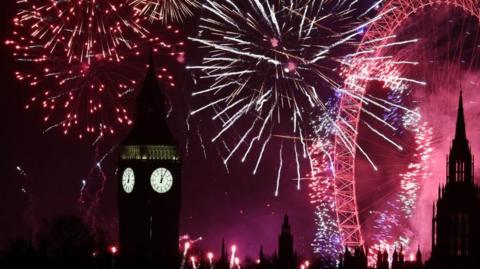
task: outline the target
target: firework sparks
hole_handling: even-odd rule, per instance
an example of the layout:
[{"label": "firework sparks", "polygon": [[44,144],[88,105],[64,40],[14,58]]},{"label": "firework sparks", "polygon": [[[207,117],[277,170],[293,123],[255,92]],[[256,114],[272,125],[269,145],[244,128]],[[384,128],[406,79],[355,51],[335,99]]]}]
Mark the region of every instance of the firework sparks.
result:
[{"label": "firework sparks", "polygon": [[311,191],[309,195],[310,201],[315,207],[315,219],[316,229],[314,239],[312,245],[314,253],[317,253],[326,266],[337,266],[340,255],[343,249],[341,237],[336,217],[336,207],[334,193],[333,161],[332,157],[333,147],[333,137],[335,133],[335,124],[334,120],[338,107],[335,100],[331,99],[327,104],[330,109],[327,113],[321,113],[322,116],[312,122],[315,134],[315,139],[309,148],[310,161],[311,171],[310,175],[311,181],[309,186]]},{"label": "firework sparks", "polygon": [[[412,84],[424,86],[426,82],[403,76],[400,70],[406,66],[418,65],[416,61],[396,60],[393,56],[376,54],[380,50],[385,50],[417,43],[418,39],[397,40],[394,35],[369,41],[369,45],[351,54],[349,48],[356,43],[356,38],[364,33],[365,27],[381,18],[388,10],[361,24],[349,24],[345,18],[353,16],[353,4],[342,1],[281,1],[277,3],[250,1],[238,4],[231,1],[221,2],[208,0],[204,6],[204,13],[209,15],[202,19],[200,35],[189,39],[209,50],[200,64],[187,67],[200,75],[201,89],[193,93],[194,100],[201,97],[204,102],[191,112],[192,116],[211,110],[213,120],[218,122],[221,128],[213,137],[212,141],[222,140],[227,150],[227,155],[224,159],[225,166],[235,154],[240,154],[242,162],[258,152],[254,173],[256,173],[268,145],[278,145],[280,150],[275,195],[278,195],[283,163],[286,155],[281,152],[287,148],[293,149],[296,158],[301,154],[310,162],[312,169],[311,176],[312,202],[317,205],[317,222],[321,228],[317,231],[314,248],[331,241],[331,248],[323,248],[328,256],[335,262],[344,239],[339,233],[341,229],[332,214],[339,213],[334,194],[337,187],[335,179],[335,149],[339,144],[345,149],[347,156],[355,156],[357,151],[367,159],[374,169],[378,169],[368,152],[357,143],[355,126],[351,125],[345,114],[330,114],[331,105],[321,101],[327,93],[320,89],[333,89],[338,99],[349,99],[361,105],[371,105],[384,111],[400,110],[411,111],[405,107],[364,95],[367,85],[374,80],[382,82],[385,88],[397,88],[401,85]],[[393,123],[377,115],[366,107],[359,109],[370,118],[395,132],[398,128]],[[373,125],[364,121],[365,125],[377,136],[391,144],[400,151],[404,147]],[[314,127],[326,125],[315,132],[315,136],[311,142],[306,127],[310,121],[309,114],[310,110],[316,110]],[[238,137],[232,145],[224,141],[229,139],[227,133],[233,133]],[[298,186],[300,188],[300,176],[297,168]],[[378,9],[378,2],[369,10]],[[285,141],[292,142],[292,147],[285,145]],[[346,28],[336,28],[331,25],[341,25]],[[273,139],[281,139],[277,144]],[[299,159],[294,161],[299,167]]]},{"label": "firework sparks", "polygon": [[[181,269],[185,268],[188,260],[187,261],[190,249],[191,250],[195,243],[199,242],[200,241],[204,239],[201,237],[195,238],[197,239],[193,239],[187,234],[180,236],[179,241],[180,245],[179,248],[181,249],[183,248],[182,258],[180,268]],[[190,260],[193,266],[195,263],[195,257],[191,255]]]},{"label": "firework sparks", "polygon": [[21,191],[27,198],[28,205],[24,213],[24,217],[25,219],[29,224],[31,228],[34,232],[38,231],[38,227],[37,220],[35,214],[34,191],[33,193],[31,189],[32,187],[32,180],[25,170],[20,165],[16,166],[16,168],[17,173],[22,177],[20,188]]},{"label": "firework sparks", "polygon": [[[141,78],[146,66],[140,57],[146,46],[154,48],[155,53],[175,58],[179,63],[184,61],[183,43],[179,37],[179,31],[171,26],[167,26],[162,34],[165,38],[160,38],[149,33],[142,25],[144,18],[133,16],[133,9],[127,5],[110,1],[94,1],[90,0],[74,1],[33,1],[18,0],[17,5],[19,10],[14,20],[14,28],[11,38],[4,43],[12,49],[13,56],[18,64],[15,78],[38,91],[30,99],[25,108],[29,109],[34,105],[42,107],[45,113],[43,120],[47,126],[45,132],[58,128],[62,129],[64,134],[75,133],[81,139],[87,134],[99,139],[108,134],[114,134],[116,127],[128,125],[132,123],[126,103],[137,87],[137,79]],[[175,86],[174,78],[164,67],[158,76],[162,79],[171,87]]]},{"label": "firework sparks", "polygon": [[56,54],[58,50],[66,54],[69,63],[76,61],[89,64],[96,58],[111,58],[118,62],[123,58],[121,50],[128,50],[135,46],[135,42],[131,41],[129,34],[138,35],[143,38],[147,37],[148,32],[133,15],[133,11],[122,1],[84,0],[79,1],[27,0],[17,0],[20,10],[14,20],[15,23],[29,28],[32,40],[36,40],[35,44],[43,46],[49,53]]},{"label": "firework sparks", "polygon": [[[346,59],[344,76],[345,80],[344,87],[337,90],[336,98],[355,100],[351,102],[361,104],[360,110],[368,119],[378,123],[386,129],[394,133],[403,130],[408,130],[415,134],[417,145],[422,145],[426,147],[419,147],[415,155],[420,163],[409,164],[408,171],[401,175],[401,190],[396,197],[397,201],[389,202],[385,210],[380,212],[373,212],[375,216],[375,228],[379,236],[368,240],[375,247],[389,245],[408,246],[411,242],[412,234],[407,230],[400,234],[395,230],[401,221],[407,220],[416,204],[416,197],[419,190],[419,182],[425,175],[424,171],[416,169],[425,163],[421,156],[428,155],[428,140],[432,137],[427,128],[422,128],[418,122],[420,115],[415,109],[410,109],[403,104],[403,97],[409,94],[412,85],[424,86],[425,82],[401,76],[404,66],[414,66],[419,63],[412,61],[396,61],[392,56],[376,56],[377,49],[393,47],[416,43],[416,39],[401,41],[391,41],[387,38],[370,43],[372,47],[352,54],[353,59]],[[342,220],[339,216],[335,194],[338,187],[336,179],[335,163],[339,161],[336,158],[335,149],[340,144],[345,150],[347,156],[355,156],[357,150],[370,164],[374,170],[378,169],[368,150],[361,147],[356,140],[356,126],[351,125],[347,114],[337,112],[338,108],[331,104],[327,106],[333,109],[330,116],[320,117],[312,123],[315,131],[315,138],[310,150],[313,159],[312,164],[311,202],[316,204],[316,221],[318,225],[313,245],[315,252],[332,262],[337,262],[338,255],[342,250],[342,243],[346,242],[342,231]],[[364,125],[372,133],[401,151],[405,148],[387,133],[363,119],[358,123]],[[365,93],[368,85],[374,81],[380,82],[384,90],[390,93],[387,99],[379,98]],[[372,112],[374,108],[384,112],[384,117]],[[326,242],[330,243],[329,248],[322,248]],[[339,106],[340,101],[331,101]],[[363,244],[360,236],[357,243]]]},{"label": "firework sparks", "polygon": [[180,22],[184,21],[188,17],[193,16],[196,9],[200,7],[199,1],[195,0],[130,0],[129,4],[134,7],[137,12],[141,15],[146,15],[149,19],[151,21],[159,20],[166,24],[176,22]]},{"label": "firework sparks", "polygon": [[[294,1],[290,0],[274,1],[245,1],[241,3],[207,0],[204,6],[204,16],[201,20],[199,35],[189,39],[207,50],[201,64],[186,67],[200,77],[200,89],[192,94],[194,101],[203,101],[190,113],[194,115],[211,111],[212,119],[222,127],[212,137],[213,142],[220,140],[226,144],[227,153],[224,159],[225,167],[237,153],[243,162],[251,155],[257,160],[253,173],[255,174],[268,147],[289,141],[289,145],[281,146],[283,151],[291,150],[295,156],[304,156],[304,161],[308,159],[307,131],[308,127],[307,111],[314,108],[328,109],[322,101],[322,89],[338,88],[341,80],[340,76],[336,69],[342,61],[340,60],[355,43],[360,33],[350,20],[354,11],[354,5],[345,1]],[[300,188],[301,169],[297,169],[297,188]],[[233,144],[227,141],[231,133],[238,137]],[[287,154],[280,152],[279,164]],[[274,194],[278,194],[279,184],[278,180]],[[300,166],[301,161],[296,157],[296,165]],[[278,178],[281,178],[281,167],[278,171]]]}]

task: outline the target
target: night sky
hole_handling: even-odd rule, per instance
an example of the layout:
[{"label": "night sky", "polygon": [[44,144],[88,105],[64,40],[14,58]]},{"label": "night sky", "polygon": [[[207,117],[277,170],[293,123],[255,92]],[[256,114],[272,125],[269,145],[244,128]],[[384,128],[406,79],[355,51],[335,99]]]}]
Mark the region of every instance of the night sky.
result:
[{"label": "night sky", "polygon": [[[25,236],[31,225],[38,227],[44,220],[60,215],[70,214],[83,216],[78,203],[82,180],[86,179],[94,164],[94,148],[88,141],[62,135],[60,130],[53,130],[43,135],[46,126],[41,123],[40,109],[36,108],[27,111],[23,108],[34,89],[17,82],[14,77],[15,64],[10,53],[3,44],[11,28],[11,19],[15,11],[15,1],[8,0],[0,3],[1,35],[1,91],[0,102],[2,154],[0,165],[0,231],[0,250],[4,247],[7,241],[16,235]],[[290,216],[298,254],[310,255],[310,246],[314,231],[313,209],[308,200],[308,188],[297,191],[295,182],[289,178],[282,181],[279,197],[274,197],[276,174],[276,163],[269,161],[268,155],[257,175],[252,175],[253,163],[231,162],[229,174],[214,150],[208,150],[208,161],[204,157],[197,137],[192,135],[188,152],[183,161],[183,193],[181,225],[181,234],[188,234],[193,238],[204,237],[199,246],[218,252],[223,238],[230,244],[237,243],[240,256],[246,255],[255,256],[261,244],[267,253],[274,253],[282,219],[287,212]],[[116,242],[117,224],[115,163],[118,157],[116,151],[104,161],[103,166],[108,179],[98,207],[95,213],[97,223],[108,232],[112,242]],[[174,101],[174,111],[169,123],[178,140],[184,144],[185,103]],[[125,130],[104,143],[103,150],[120,143],[129,130]],[[93,196],[100,181],[99,173],[94,173],[89,179],[91,189],[86,192]],[[174,100],[182,100],[185,93],[169,91],[168,95]],[[285,163],[286,171],[293,170],[294,163]],[[25,171],[27,178],[17,170],[17,166]]]},{"label": "night sky", "polygon": [[[190,101],[188,97],[194,88],[191,78],[182,65],[173,66],[179,87],[163,89],[173,107],[169,120],[170,128],[182,147],[183,155],[183,186],[181,220],[181,235],[187,234],[193,239],[202,237],[199,247],[219,253],[222,237],[229,244],[237,244],[239,256],[256,256],[261,244],[269,255],[275,251],[283,214],[289,214],[296,247],[300,255],[310,256],[313,237],[315,232],[314,209],[309,200],[307,181],[303,181],[301,190],[296,190],[296,164],[293,156],[285,158],[279,196],[274,196],[278,165],[278,149],[267,150],[257,175],[252,175],[256,160],[249,159],[242,164],[238,155],[229,162],[228,173],[214,144],[206,142],[206,159],[196,131],[198,126],[208,142],[212,134],[209,130],[215,127],[210,121],[210,117],[189,119],[194,129],[189,133],[185,126]],[[85,192],[90,203],[101,184],[101,176],[95,168],[95,148],[88,139],[79,140],[73,136],[64,136],[60,130],[54,130],[44,133],[46,127],[41,121],[41,111],[36,107],[26,111],[24,105],[35,90],[20,83],[14,78],[15,64],[9,51],[3,43],[11,31],[11,20],[15,12],[15,1],[9,0],[0,2],[1,77],[0,106],[1,127],[0,132],[1,150],[0,175],[0,253],[8,240],[17,235],[26,236],[31,227],[38,227],[44,220],[61,215],[85,216],[83,207],[78,203],[83,179],[88,183]],[[388,198],[392,198],[398,184],[397,176],[401,165],[405,166],[410,160],[410,154],[415,147],[412,137],[402,134],[393,138],[398,141],[403,140],[406,151],[400,153],[389,144],[361,127],[359,143],[371,152],[371,157],[379,163],[380,171],[376,173],[363,157],[358,158],[357,167],[360,214],[367,230],[371,227],[368,218],[376,206],[381,207]],[[466,82],[459,76],[451,85],[445,84],[437,98],[427,98],[429,94],[417,93],[418,100],[428,100],[422,104],[421,109],[427,109],[425,115],[434,128],[441,130],[435,134],[435,154],[431,157],[443,164],[453,131],[458,87],[463,87],[469,99],[466,103],[467,132],[472,135],[474,154],[480,151],[480,144],[473,137],[480,135],[478,128],[469,129],[469,121],[473,121],[480,113],[477,108],[480,101],[477,88]],[[106,231],[111,242],[116,243],[118,230],[116,201],[117,185],[116,164],[119,154],[114,150],[102,164],[107,180],[98,204],[93,211],[97,225]],[[430,209],[437,183],[444,180],[444,166],[431,171],[441,176],[427,182],[422,207]],[[102,155],[116,145],[120,144],[128,132],[128,128],[124,129],[102,142],[100,149]],[[194,35],[198,16],[191,19],[181,30],[186,35]],[[199,53],[189,44],[186,53],[187,64],[198,61]],[[464,75],[466,81],[473,81],[480,85],[480,74],[475,70]],[[433,15],[439,20],[437,29],[447,29],[448,16]],[[413,55],[428,49],[424,43],[417,51],[408,51]],[[363,0],[360,5],[367,8],[375,1]],[[374,87],[373,92],[385,99],[385,93]],[[439,64],[435,70],[437,77],[444,75]],[[424,208],[422,221],[430,222]],[[133,108],[135,103],[133,97],[126,106]],[[158,58],[156,64],[164,64],[163,59]],[[422,245],[428,246],[427,239],[423,238]],[[428,235],[428,231],[422,231],[422,235]],[[412,32],[419,32],[417,28],[413,28]],[[308,170],[302,170],[304,176]]]}]

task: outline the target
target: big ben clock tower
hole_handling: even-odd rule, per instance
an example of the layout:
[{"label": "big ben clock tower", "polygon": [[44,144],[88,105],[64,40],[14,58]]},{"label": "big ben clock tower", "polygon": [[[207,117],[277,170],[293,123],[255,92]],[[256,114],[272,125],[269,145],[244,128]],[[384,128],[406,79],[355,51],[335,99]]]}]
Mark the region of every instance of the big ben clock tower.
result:
[{"label": "big ben clock tower", "polygon": [[181,201],[181,167],[180,156],[177,144],[170,132],[166,120],[165,101],[155,75],[153,60],[151,55],[149,68],[142,88],[137,98],[137,113],[133,128],[121,146],[121,151],[118,169],[118,198],[119,220],[120,264],[122,268],[143,268],[151,266],[158,268],[179,268],[179,216]]}]

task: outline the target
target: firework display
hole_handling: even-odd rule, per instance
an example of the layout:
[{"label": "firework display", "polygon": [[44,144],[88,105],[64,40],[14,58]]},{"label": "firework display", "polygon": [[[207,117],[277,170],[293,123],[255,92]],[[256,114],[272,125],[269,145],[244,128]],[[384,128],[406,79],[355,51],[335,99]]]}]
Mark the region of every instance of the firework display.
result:
[{"label": "firework display", "polygon": [[336,217],[336,208],[334,192],[333,161],[330,154],[333,150],[332,138],[335,136],[334,119],[338,109],[336,105],[337,101],[330,101],[328,104],[331,109],[328,113],[324,113],[318,120],[312,122],[315,134],[315,142],[310,146],[309,151],[311,158],[311,166],[312,168],[310,176],[312,180],[310,184],[310,201],[315,207],[315,216],[316,230],[312,245],[314,252],[323,260],[324,264],[332,266],[337,266],[337,260],[343,252],[342,240]]},{"label": "firework display", "polygon": [[[104,155],[100,154],[98,145],[105,135],[117,133],[117,127],[132,125],[129,106],[147,67],[146,54],[162,55],[184,65],[187,61],[180,30],[172,25],[187,21],[198,9],[200,17],[197,33],[188,38],[201,59],[188,61],[187,69],[192,76],[191,106],[186,122],[188,131],[197,137],[206,160],[209,150],[204,129],[208,129],[208,142],[214,144],[228,172],[231,162],[253,160],[253,174],[258,174],[261,164],[269,162],[275,178],[275,197],[280,194],[281,180],[294,174],[297,190],[307,181],[309,200],[314,209],[316,229],[312,247],[326,265],[336,266],[344,247],[359,247],[368,244],[371,265],[378,250],[413,252],[426,231],[417,231],[413,219],[421,212],[418,206],[426,192],[424,184],[434,174],[433,151],[442,147],[434,141],[439,135],[438,127],[428,115],[426,105],[431,97],[441,91],[436,88],[453,88],[455,83],[464,87],[451,73],[458,75],[480,67],[480,62],[472,50],[464,49],[466,43],[476,42],[475,28],[468,28],[463,16],[473,16],[477,27],[480,11],[472,8],[473,0],[404,0],[376,1],[366,9],[358,10],[358,1],[336,0],[205,0],[203,5],[197,0],[16,0],[18,11],[13,20],[13,31],[5,43],[11,51],[16,64],[14,74],[19,83],[28,86],[32,93],[25,108],[41,107],[47,132],[56,128],[80,138],[94,137],[95,162],[87,177],[81,179],[79,203],[92,223],[107,180],[101,164],[117,147],[112,148]],[[410,16],[428,16],[429,8],[442,11],[440,5],[457,8],[456,12],[445,12],[444,20],[431,18],[430,24],[445,26],[420,32],[426,26],[410,21]],[[202,239],[192,240],[187,236],[181,238],[183,251],[182,267],[200,268],[200,260],[193,253],[193,244]],[[169,61],[157,66],[157,77],[169,87],[176,87],[175,75],[170,70]],[[361,202],[359,185],[366,184],[361,178],[375,174],[378,178],[369,178],[373,191],[380,193]],[[234,244],[228,260],[231,268],[241,268]],[[90,196],[88,192],[95,177],[100,179],[99,188]],[[207,257],[212,267],[213,253],[208,253]],[[362,140],[366,131],[370,137]],[[18,167],[21,176],[27,175]]]},{"label": "firework display", "polygon": [[[454,39],[463,35],[441,35],[430,29],[421,35],[418,30],[399,29],[401,24],[419,25],[407,19],[419,11],[438,4],[458,7],[474,17],[478,18],[478,14],[462,1],[412,1],[387,1],[380,10],[377,21],[370,26],[357,51],[347,63],[348,67],[344,69],[345,83],[339,94],[339,106],[336,122],[333,126],[335,137],[333,146],[326,145],[320,137],[311,152],[333,149],[327,153],[333,160],[326,164],[319,162],[319,167],[333,167],[333,180],[326,177],[316,179],[328,186],[334,185],[335,211],[343,246],[359,246],[367,242],[370,246],[371,262],[373,262],[373,254],[379,250],[386,250],[391,253],[395,248],[410,251],[419,244],[418,237],[426,238],[413,229],[412,217],[416,215],[417,206],[424,182],[432,173],[430,162],[433,149],[433,139],[435,131],[422,115],[421,102],[408,103],[408,99],[416,92],[438,87],[434,82],[440,78],[456,79],[449,73],[454,65],[464,65],[466,70],[474,66],[475,58],[468,54],[469,50],[461,49],[468,42]],[[414,143],[409,149],[414,153],[403,171],[397,173],[396,178],[399,188],[376,199],[375,203],[384,204],[375,210],[370,210],[370,215],[373,225],[366,229],[369,236],[363,237],[360,224],[356,190],[358,184],[355,173],[356,160],[359,156],[375,170],[380,169],[372,155],[357,139],[361,128],[370,131],[401,152],[406,148],[399,140],[400,135],[407,133],[413,137]],[[427,76],[441,61],[448,62],[448,71],[435,78]],[[387,97],[378,97],[368,92],[376,83],[382,86],[376,88],[387,93]],[[317,238],[328,236],[328,230],[319,228]],[[422,47],[428,38],[433,38],[431,47]],[[438,28],[444,31],[458,31],[458,28],[449,27]],[[474,35],[468,29],[460,28],[467,36]],[[455,20],[445,18],[445,24],[452,25]],[[426,57],[427,53],[438,53],[436,57]],[[328,195],[321,200],[328,201],[332,194]],[[439,23],[430,19],[429,24]],[[419,36],[426,37],[420,42]],[[465,58],[471,62],[466,64]],[[375,110],[384,111],[379,114]],[[398,10],[398,6],[405,7]]]},{"label": "firework display", "polygon": [[[250,155],[254,155],[256,160],[255,173],[268,145],[273,144],[275,139],[292,142],[293,146],[280,146],[280,149],[292,148],[299,164],[298,155],[307,158],[308,152],[305,141],[307,134],[308,121],[306,112],[313,108],[328,109],[322,100],[322,96],[329,95],[330,89],[339,87],[341,83],[340,75],[337,69],[341,60],[356,41],[356,37],[360,35],[362,25],[352,26],[353,22],[349,21],[354,11],[354,4],[347,1],[260,1],[256,0],[239,2],[210,0],[205,2],[198,36],[189,39],[205,49],[206,53],[200,65],[191,65],[186,68],[198,72],[200,89],[193,93],[193,100],[198,103],[190,114],[195,115],[209,110],[214,121],[219,123],[220,129],[211,140],[220,142],[230,131],[239,135],[234,143],[226,142],[227,155],[224,159],[225,165],[237,152],[243,161]],[[282,170],[280,165],[278,170],[279,178]],[[280,162],[285,154],[280,152]],[[279,186],[277,181],[276,195]]]},{"label": "firework display", "polygon": [[187,18],[194,15],[194,10],[200,7],[199,1],[195,0],[129,0],[129,4],[133,6],[139,14],[144,15],[148,17],[150,21],[158,20],[166,24],[168,23],[181,22]]},{"label": "firework display", "polygon": [[[171,26],[165,27],[161,35],[151,34],[140,24],[146,18],[133,16],[133,10],[122,2],[86,0],[82,1],[23,1],[17,1],[19,11],[14,19],[14,30],[10,39],[6,41],[7,46],[11,47],[18,66],[15,75],[18,80],[36,89],[26,108],[36,105],[41,106],[45,112],[43,119],[48,126],[46,132],[57,127],[63,130],[64,134],[74,133],[81,139],[87,134],[98,138],[115,132],[116,126],[132,124],[126,100],[136,89],[138,80],[146,69],[146,58],[142,56],[150,46],[159,54],[166,54],[175,58],[180,62],[184,60],[183,44],[178,36],[179,31]],[[159,78],[166,79],[169,85],[174,85],[173,76],[163,67]]]},{"label": "firework display", "polygon": [[19,11],[14,21],[18,26],[28,28],[31,40],[34,44],[44,47],[49,54],[65,53],[69,63],[77,62],[90,64],[93,59],[111,59],[119,62],[124,56],[124,51],[133,48],[136,43],[132,37],[137,35],[143,38],[147,37],[148,31],[141,25],[141,21],[138,17],[134,17],[131,9],[122,1],[89,0],[71,1],[36,0],[18,0]]}]

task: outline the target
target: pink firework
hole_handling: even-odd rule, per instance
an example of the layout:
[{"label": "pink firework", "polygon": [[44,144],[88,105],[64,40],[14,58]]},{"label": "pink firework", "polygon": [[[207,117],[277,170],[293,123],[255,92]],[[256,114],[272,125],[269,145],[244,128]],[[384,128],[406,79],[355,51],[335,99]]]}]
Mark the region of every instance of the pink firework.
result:
[{"label": "pink firework", "polygon": [[92,60],[100,58],[105,59],[111,58],[121,62],[123,53],[135,47],[138,37],[146,38],[149,32],[142,25],[142,19],[134,16],[133,10],[121,0],[82,0],[74,1],[36,0],[16,0],[20,10],[14,20],[15,24],[25,27],[29,32],[29,39],[42,46],[50,53],[55,54],[60,52],[66,54],[69,62],[77,61],[90,63]]},{"label": "pink firework", "polygon": [[138,13],[142,15],[148,16],[149,20],[152,21],[158,20],[166,24],[174,22],[181,22],[187,18],[193,16],[196,9],[202,6],[198,0],[129,0],[129,4],[133,6]]},{"label": "pink firework", "polygon": [[[15,74],[16,78],[36,90],[26,106],[27,110],[36,104],[42,107],[45,113],[43,120],[47,125],[46,132],[56,127],[62,129],[64,134],[74,133],[81,139],[87,134],[100,138],[106,134],[114,134],[117,126],[130,125],[132,121],[128,111],[129,98],[135,90],[146,68],[146,56],[141,57],[147,51],[147,47],[153,48],[155,55],[160,54],[176,58],[178,62],[183,62],[185,57],[179,31],[170,26],[159,28],[163,30],[161,37],[150,34],[141,24],[146,19],[132,16],[134,10],[120,2],[116,5],[114,1],[85,0],[81,1],[42,1],[36,0],[34,4],[30,1],[17,1],[19,10],[14,20],[14,28],[11,38],[4,43],[12,49],[13,56],[17,63]],[[175,86],[174,78],[165,67],[161,67],[158,76],[166,81],[169,86]]]},{"label": "pink firework", "polygon": [[[431,205],[431,201],[425,200],[435,189],[424,187],[427,180],[432,178],[432,167],[429,163],[437,147],[434,139],[438,134],[438,129],[434,128],[431,119],[426,119],[423,109],[424,101],[437,93],[442,86],[452,84],[454,90],[465,87],[460,83],[464,78],[455,72],[453,67],[458,66],[459,74],[477,72],[479,63],[476,47],[471,45],[478,35],[478,25],[479,11],[472,8],[474,1],[438,1],[424,0],[414,1],[393,0],[385,2],[379,11],[379,19],[369,27],[357,51],[347,63],[348,66],[344,88],[340,92],[339,110],[332,156],[334,160],[334,190],[338,224],[344,246],[360,246],[366,241],[373,248],[371,254],[379,249],[386,250],[391,253],[396,247],[398,251],[401,247],[408,253],[417,248],[417,244],[421,244],[424,249],[429,242],[427,229],[419,228],[416,218],[422,218],[422,227],[431,220],[424,208],[424,204]],[[402,162],[402,167],[393,175],[397,188],[374,200],[369,200],[369,208],[359,208],[357,201],[357,179],[363,176],[356,167],[358,156],[363,157],[362,161],[369,162],[373,169],[372,175],[378,170],[385,174],[386,168],[376,164],[386,162],[375,157],[358,138],[360,127],[377,135],[401,151],[404,147],[412,153],[408,162]],[[359,216],[362,210],[372,224],[361,230]],[[415,141],[409,145],[401,142],[401,131],[405,132]],[[373,113],[371,107],[390,115],[386,117]],[[378,154],[384,158],[390,158],[384,151]],[[446,121],[442,121],[440,128],[444,129]],[[379,96],[368,91],[373,88]],[[395,113],[396,110],[404,110],[400,113]],[[390,95],[384,100],[383,95]],[[375,191],[377,186],[371,186]],[[417,99],[416,95],[424,98]]]}]

